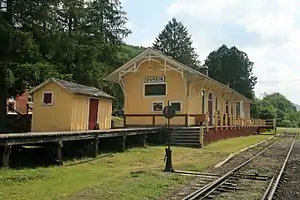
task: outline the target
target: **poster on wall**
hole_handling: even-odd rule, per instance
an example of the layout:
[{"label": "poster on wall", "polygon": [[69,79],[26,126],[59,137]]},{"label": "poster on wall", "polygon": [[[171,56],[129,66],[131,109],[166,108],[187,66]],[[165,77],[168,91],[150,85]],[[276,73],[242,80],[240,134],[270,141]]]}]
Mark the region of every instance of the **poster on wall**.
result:
[{"label": "poster on wall", "polygon": [[162,111],[163,109],[163,103],[161,102],[154,102],[153,105],[153,111]]}]

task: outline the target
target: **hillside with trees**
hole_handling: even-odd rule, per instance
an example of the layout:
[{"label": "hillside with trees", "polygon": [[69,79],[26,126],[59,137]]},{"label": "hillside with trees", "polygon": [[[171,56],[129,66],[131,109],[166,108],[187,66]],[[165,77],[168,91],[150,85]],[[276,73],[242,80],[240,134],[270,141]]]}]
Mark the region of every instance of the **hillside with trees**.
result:
[{"label": "hillside with trees", "polygon": [[0,0],[0,42],[1,46],[0,51],[0,92],[1,96],[0,111],[0,123],[4,123],[6,111],[5,103],[7,96],[12,96],[23,91],[23,90],[37,85],[51,77],[61,78],[83,84],[100,88],[115,96],[117,105],[122,104],[122,94],[118,85],[114,85],[103,81],[103,77],[139,53],[143,48],[125,45],[123,41],[132,31],[125,26],[127,22],[126,13],[123,9],[120,0],[105,1],[99,0],[92,0],[88,1],[80,0],[24,0],[20,1],[16,0]]},{"label": "hillside with trees", "polygon": [[299,127],[300,125],[300,113],[296,108],[293,103],[286,98],[286,97],[279,93],[273,93],[271,94],[266,94],[261,100],[257,99],[256,98],[255,103],[252,107],[252,117],[256,118],[267,119],[271,119],[276,118],[277,120],[277,124],[278,126],[287,127]]}]

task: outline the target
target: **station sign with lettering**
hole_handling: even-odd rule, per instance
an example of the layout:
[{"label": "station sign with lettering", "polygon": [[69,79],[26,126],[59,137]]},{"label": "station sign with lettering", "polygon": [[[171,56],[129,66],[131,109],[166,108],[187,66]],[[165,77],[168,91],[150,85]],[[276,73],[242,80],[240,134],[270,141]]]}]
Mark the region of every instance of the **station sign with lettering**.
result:
[{"label": "station sign with lettering", "polygon": [[145,78],[145,82],[148,83],[152,83],[165,82],[165,76],[148,76],[146,77]]}]

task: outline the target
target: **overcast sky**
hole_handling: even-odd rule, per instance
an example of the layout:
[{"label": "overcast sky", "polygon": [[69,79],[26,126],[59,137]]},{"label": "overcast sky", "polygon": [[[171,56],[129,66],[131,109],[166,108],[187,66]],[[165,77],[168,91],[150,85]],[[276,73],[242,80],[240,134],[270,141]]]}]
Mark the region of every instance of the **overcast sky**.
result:
[{"label": "overcast sky", "polygon": [[236,46],[241,50],[246,52],[251,60],[255,63],[254,69],[254,73],[258,78],[258,82],[255,89],[256,94],[259,98],[262,93],[280,92],[293,102],[300,104],[300,87],[296,85],[300,83],[300,4],[300,0],[205,0],[123,0],[123,5],[129,20],[127,25],[134,32],[126,40],[127,43],[135,45],[150,46],[159,32],[163,29],[165,24],[173,17],[175,17],[186,25],[190,33],[202,61],[206,58],[209,53],[223,44],[230,46]]}]

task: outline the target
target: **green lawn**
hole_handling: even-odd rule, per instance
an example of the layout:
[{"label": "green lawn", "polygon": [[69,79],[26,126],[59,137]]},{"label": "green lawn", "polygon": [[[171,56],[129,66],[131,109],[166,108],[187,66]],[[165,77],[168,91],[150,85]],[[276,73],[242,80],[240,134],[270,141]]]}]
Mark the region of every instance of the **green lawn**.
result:
[{"label": "green lawn", "polygon": [[[164,165],[164,147],[132,148],[124,153],[117,153],[112,156],[103,158],[99,158],[83,164],[70,166],[17,170],[4,170],[0,171],[0,199],[11,200],[16,200],[34,199],[38,200],[57,199],[84,199],[88,200],[99,199],[136,200],[156,198],[165,194],[168,189],[179,186],[188,178],[173,174],[162,173]],[[242,137],[233,139],[223,140],[209,145],[203,149],[173,147],[173,164],[175,169],[201,171],[214,165],[226,157],[231,153],[270,137],[265,135],[257,136]],[[72,164],[70,162],[65,164]]]},{"label": "green lawn", "polygon": [[300,133],[300,128],[292,128],[278,127],[277,129],[277,133],[289,132],[292,133]]},{"label": "green lawn", "polygon": [[123,127],[124,125],[124,119],[120,117],[112,116],[112,121],[114,122],[114,126],[117,127]]}]

